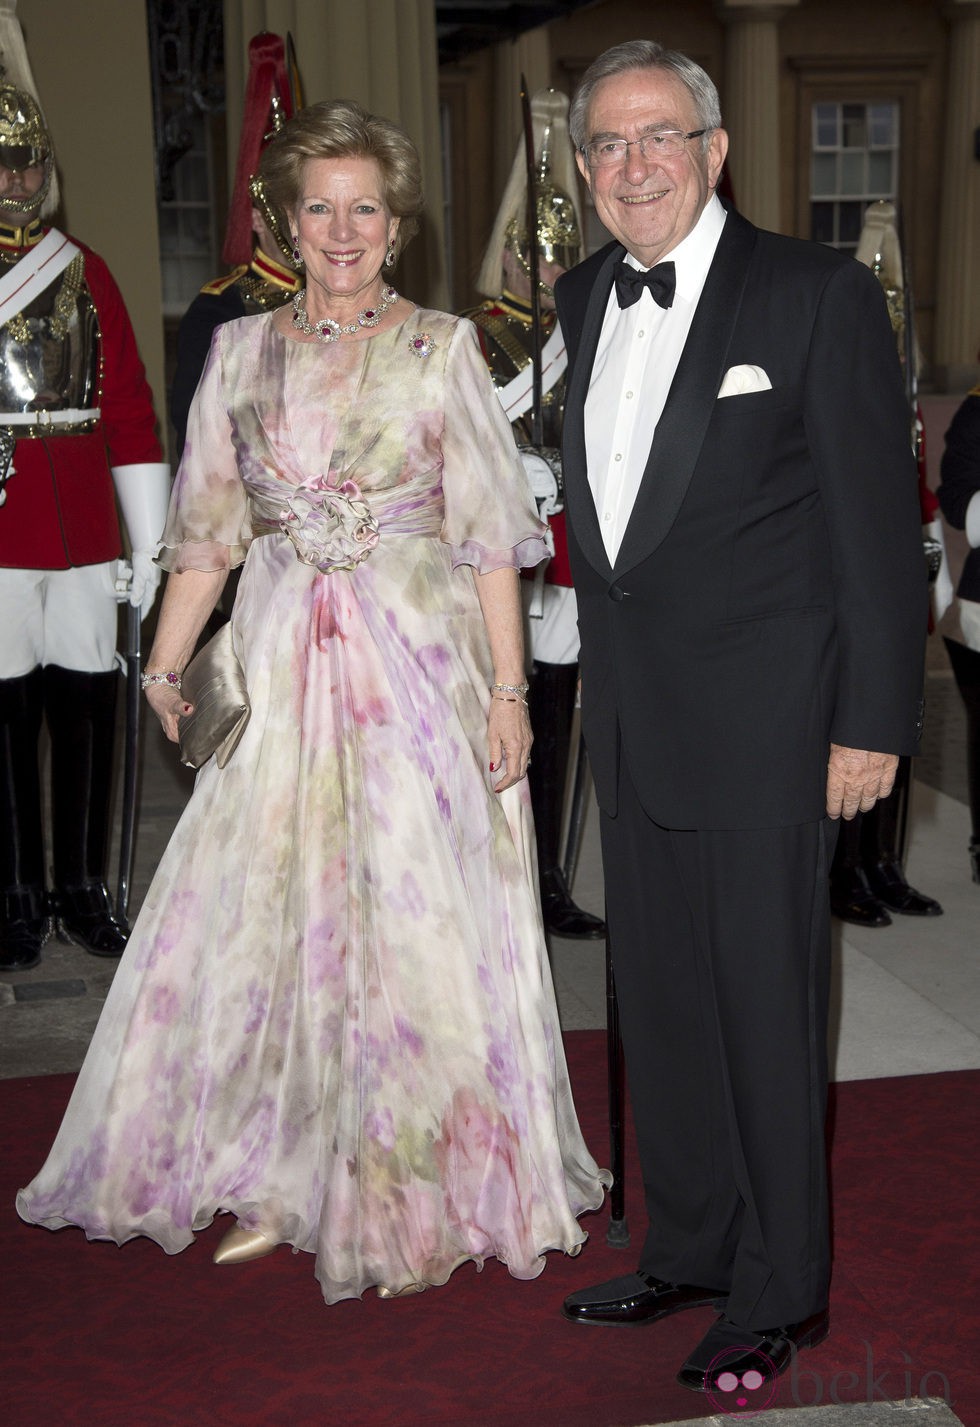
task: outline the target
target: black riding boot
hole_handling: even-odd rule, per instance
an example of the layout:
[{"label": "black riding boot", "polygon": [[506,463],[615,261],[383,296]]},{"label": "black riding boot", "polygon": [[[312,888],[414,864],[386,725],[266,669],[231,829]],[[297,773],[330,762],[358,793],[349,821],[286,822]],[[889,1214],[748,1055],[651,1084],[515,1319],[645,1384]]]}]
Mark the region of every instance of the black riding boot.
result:
[{"label": "black riding boot", "polygon": [[841,819],[837,845],[830,872],[830,897],[832,914],[842,921],[861,926],[879,928],[891,925],[891,919],[871,888],[861,861],[862,823],[867,814],[858,813],[852,820]]},{"label": "black riding boot", "polygon": [[38,667],[25,676],[0,680],[0,736],[3,762],[0,812],[0,970],[26,970],[38,964],[47,927],[44,899],[44,857],[41,818],[41,795],[38,762],[38,742],[42,713],[42,670]]},{"label": "black riding boot", "polygon": [[77,943],[96,956],[118,957],[123,952],[129,935],[128,927],[115,918],[105,881],[109,839],[109,804],[111,789],[118,672],[84,673],[47,665],[44,671],[45,713],[51,741],[54,880],[52,911],[60,940]]},{"label": "black riding boot", "polygon": [[572,899],[559,859],[564,796],[578,672],[577,665],[559,665],[534,662],[530,676],[529,709],[534,739],[531,764],[528,774],[535,824],[543,918],[546,929],[555,935],[575,939],[597,939],[605,936],[605,925],[600,919],[578,907]]},{"label": "black riding boot", "polygon": [[905,915],[922,916],[937,916],[943,913],[941,905],[910,886],[905,876],[898,848],[898,828],[903,803],[909,796],[911,759],[902,756],[892,794],[877,803],[870,813],[863,815],[862,840],[862,859],[870,887],[879,901],[892,911]]},{"label": "black riding boot", "polygon": [[980,884],[980,652],[956,641],[945,639],[945,643],[957,685],[965,707],[967,734],[967,771],[968,795],[971,818],[971,836],[969,851],[972,880]]}]

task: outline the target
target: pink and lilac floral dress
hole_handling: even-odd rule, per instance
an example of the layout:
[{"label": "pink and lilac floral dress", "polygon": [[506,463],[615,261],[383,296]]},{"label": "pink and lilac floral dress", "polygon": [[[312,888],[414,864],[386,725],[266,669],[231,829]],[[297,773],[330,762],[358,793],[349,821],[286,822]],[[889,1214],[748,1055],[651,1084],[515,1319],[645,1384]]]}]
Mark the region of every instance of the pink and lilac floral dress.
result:
[{"label": "pink and lilac floral dress", "polygon": [[538,1275],[548,1249],[575,1253],[586,1236],[576,1217],[600,1204],[606,1181],[583,1143],[572,1103],[535,891],[534,853],[526,784],[493,793],[485,738],[491,661],[472,571],[535,564],[546,551],[522,469],[469,322],[413,308],[402,324],[363,341],[303,344],[280,334],[267,314],[219,327],[193,410],[160,560],[168,568],[213,570],[245,562],[231,621],[253,704],[250,723],[226,768],[206,763],[149,890],[48,1162],[17,1202],[22,1218],[53,1228],[79,1224],[90,1238],[122,1241],[144,1234],[176,1253],[219,1213],[316,1256],[316,1274],[328,1303],[380,1287],[444,1283],[459,1264],[497,1255],[517,1278]]}]

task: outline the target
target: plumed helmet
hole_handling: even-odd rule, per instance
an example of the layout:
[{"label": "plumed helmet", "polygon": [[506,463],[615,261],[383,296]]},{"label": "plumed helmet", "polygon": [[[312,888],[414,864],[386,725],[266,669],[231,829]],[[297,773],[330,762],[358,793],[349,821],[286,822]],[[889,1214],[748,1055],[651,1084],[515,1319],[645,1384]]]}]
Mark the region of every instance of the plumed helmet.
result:
[{"label": "plumed helmet", "polygon": [[50,217],[58,207],[59,193],[52,140],[42,110],[16,10],[16,0],[0,0],[0,163],[16,172],[39,163],[44,165],[44,178],[40,189],[28,199],[0,197],[0,216],[17,222],[38,213],[43,217]]},{"label": "plumed helmet", "polygon": [[[898,225],[898,215],[894,204],[885,200],[880,200],[869,205],[865,213],[855,257],[874,272],[883,288],[900,356],[905,360],[907,348],[906,320],[908,315],[903,262]],[[917,368],[919,358],[916,352],[915,363]]]},{"label": "plumed helmet", "polygon": [[[568,132],[568,97],[551,89],[537,92],[531,102],[536,158],[536,202],[538,251],[541,260],[568,268],[578,261],[581,254],[582,230],[574,156]],[[505,192],[477,280],[477,288],[489,297],[500,294],[504,251],[510,250],[528,273],[527,178],[524,141],[519,142]]]},{"label": "plumed helmet", "polygon": [[252,250],[251,209],[257,207],[285,257],[290,257],[291,246],[266,198],[261,180],[255,173],[264,147],[294,113],[297,106],[298,77],[292,52],[279,35],[262,32],[249,42],[249,70],[245,93],[236,171],[223,249],[223,259],[231,265],[249,262]]}]

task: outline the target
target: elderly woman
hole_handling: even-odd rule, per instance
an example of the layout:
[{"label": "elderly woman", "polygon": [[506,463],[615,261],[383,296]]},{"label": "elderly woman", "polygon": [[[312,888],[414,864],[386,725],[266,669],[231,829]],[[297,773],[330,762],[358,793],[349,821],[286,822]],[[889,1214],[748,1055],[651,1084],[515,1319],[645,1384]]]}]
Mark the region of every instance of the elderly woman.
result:
[{"label": "elderly woman", "polygon": [[347,103],[326,102],[299,113],[265,151],[261,173],[307,274],[293,307],[220,326],[195,399],[160,559],[171,573],[145,678],[148,699],[171,739],[191,707],[177,685],[231,567],[245,561],[231,622],[251,701],[251,720],[226,767],[206,762],[148,895],[48,1162],[17,1203],[24,1219],[120,1242],[142,1233],[176,1253],[222,1212],[237,1220],[214,1257],[239,1262],[287,1243],[316,1254],[316,1274],[328,1303],[376,1288],[385,1297],[444,1283],[461,1262],[497,1255],[517,1278],[538,1275],[548,1248],[575,1252],[585,1237],[575,1218],[601,1201],[604,1176],[584,1147],[572,1105],[538,911],[525,775],[529,753],[517,567],[538,562],[546,549],[514,445],[468,321],[416,307],[390,287],[387,275],[416,226],[421,202],[418,155],[402,130]]}]

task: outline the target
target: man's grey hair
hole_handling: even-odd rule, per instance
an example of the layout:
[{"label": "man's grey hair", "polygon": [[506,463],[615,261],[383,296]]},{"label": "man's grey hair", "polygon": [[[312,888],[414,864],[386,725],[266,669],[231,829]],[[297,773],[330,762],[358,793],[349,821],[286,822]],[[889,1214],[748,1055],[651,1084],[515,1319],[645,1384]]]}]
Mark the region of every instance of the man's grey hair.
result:
[{"label": "man's grey hair", "polygon": [[[701,66],[680,52],[669,50],[657,42],[648,40],[636,40],[620,44],[605,51],[587,69],[575,93],[569,112],[569,132],[576,150],[584,150],[591,137],[587,129],[592,98],[597,87],[603,80],[625,72],[659,69],[675,74],[685,86],[692,97],[698,117],[698,127],[709,131],[721,127],[720,101],[715,84]],[[706,148],[710,136],[707,132],[702,139],[702,148]]]}]

